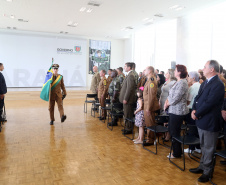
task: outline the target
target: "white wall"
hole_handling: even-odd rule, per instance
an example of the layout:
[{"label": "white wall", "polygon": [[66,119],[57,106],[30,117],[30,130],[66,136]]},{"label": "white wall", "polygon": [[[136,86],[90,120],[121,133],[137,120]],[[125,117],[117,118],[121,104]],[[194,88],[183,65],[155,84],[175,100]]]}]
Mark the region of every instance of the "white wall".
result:
[{"label": "white wall", "polygon": [[[64,35],[45,33],[36,32],[22,31],[0,30],[0,34],[6,34],[4,33],[11,34],[28,35],[48,37],[58,37],[70,39],[85,39],[87,43],[86,54],[87,52],[86,61],[86,85],[88,89],[90,87],[92,75],[90,75],[88,74],[89,60],[89,39],[96,40],[111,41],[111,68],[123,67],[125,62],[125,40],[104,38],[98,37],[84,37],[72,35]],[[1,56],[0,58],[0,62],[5,63],[7,63],[7,61],[2,61]],[[126,55],[129,57],[131,53],[130,51],[128,55],[126,51]],[[7,71],[7,68],[4,69]],[[129,48],[129,43],[128,46]],[[33,70],[35,69],[30,69]]]}]

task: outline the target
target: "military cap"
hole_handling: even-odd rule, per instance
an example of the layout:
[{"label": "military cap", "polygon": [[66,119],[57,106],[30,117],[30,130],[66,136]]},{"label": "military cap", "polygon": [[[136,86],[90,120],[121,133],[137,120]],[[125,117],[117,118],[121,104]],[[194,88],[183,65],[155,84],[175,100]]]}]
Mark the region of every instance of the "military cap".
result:
[{"label": "military cap", "polygon": [[52,68],[58,69],[59,67],[59,65],[58,64],[54,64],[53,63]]}]

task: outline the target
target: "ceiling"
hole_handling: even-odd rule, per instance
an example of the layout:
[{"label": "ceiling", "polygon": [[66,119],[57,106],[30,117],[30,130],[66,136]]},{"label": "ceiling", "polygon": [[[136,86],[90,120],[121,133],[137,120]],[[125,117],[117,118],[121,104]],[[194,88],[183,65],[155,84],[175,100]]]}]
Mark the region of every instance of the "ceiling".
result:
[{"label": "ceiling", "polygon": [[[12,2],[8,2],[7,0],[0,0],[0,30],[20,30],[40,32],[60,34],[65,34],[81,36],[90,37],[105,37],[121,39],[128,37],[132,33],[137,30],[148,27],[144,25],[148,21],[144,21],[145,18],[154,19],[153,24],[175,18],[184,16],[198,10],[217,4],[226,0],[95,0],[95,3],[99,3],[100,7],[88,5],[91,0],[12,0]],[[177,11],[168,8],[175,5],[179,5],[186,8]],[[70,24],[78,23],[79,24],[75,27],[68,26],[68,22]],[[90,8],[93,10],[90,14],[85,11]],[[164,17],[156,17],[155,14],[162,14]],[[79,11],[83,7],[87,7],[84,12]],[[29,22],[21,22],[17,19],[22,19]],[[123,29],[126,27],[131,27],[134,29]]]}]

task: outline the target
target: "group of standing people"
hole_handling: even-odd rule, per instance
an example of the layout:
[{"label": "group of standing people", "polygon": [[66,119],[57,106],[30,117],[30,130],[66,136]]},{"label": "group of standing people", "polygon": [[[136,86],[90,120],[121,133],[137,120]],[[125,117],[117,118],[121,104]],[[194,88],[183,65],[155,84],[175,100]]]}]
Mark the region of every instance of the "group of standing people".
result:
[{"label": "group of standing people", "polygon": [[[154,133],[147,130],[147,138],[143,138],[144,134],[144,127],[154,126],[156,113],[163,115],[169,115],[169,123],[167,123],[169,132],[165,136],[165,141],[167,141],[173,136],[180,136],[181,132],[181,125],[185,122],[194,125],[196,124],[198,129],[197,135],[200,139],[200,146],[192,147],[191,145],[186,151],[192,151],[198,149],[202,151],[202,156],[199,167],[189,171],[193,173],[203,173],[198,180],[201,182],[208,182],[213,168],[213,154],[216,149],[217,138],[223,126],[226,127],[226,115],[225,102],[224,98],[226,94],[225,89],[226,80],[223,75],[223,69],[216,60],[209,60],[205,65],[203,70],[188,72],[186,66],[177,64],[175,70],[170,69],[164,74],[163,70],[160,75],[152,66],[148,66],[143,72],[138,75],[135,71],[135,63],[125,63],[124,70],[127,75],[120,77],[122,70],[113,70],[115,75],[109,75],[112,80],[108,80],[102,75],[98,76],[98,70],[95,66],[92,83],[96,83],[95,88],[90,88],[96,90],[92,93],[98,93],[98,97],[101,103],[101,98],[106,98],[108,94],[113,95],[112,102],[119,102],[123,103],[124,118],[128,118],[122,131],[125,135],[132,133],[133,123],[128,120],[132,119],[135,114],[135,124],[139,129],[139,137],[133,141],[136,145],[141,143],[149,145],[154,144]],[[166,156],[169,158],[179,158],[182,154],[181,144],[173,140],[173,154]],[[105,119],[106,113],[100,118]],[[102,83],[105,88],[101,89]],[[100,74],[104,72],[101,70]],[[224,133],[226,130],[224,127]]]}]

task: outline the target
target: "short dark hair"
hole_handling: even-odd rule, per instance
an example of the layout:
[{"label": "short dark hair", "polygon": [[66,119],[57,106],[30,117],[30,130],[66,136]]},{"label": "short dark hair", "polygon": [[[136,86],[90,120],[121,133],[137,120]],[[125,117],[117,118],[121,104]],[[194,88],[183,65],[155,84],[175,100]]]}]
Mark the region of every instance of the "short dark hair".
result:
[{"label": "short dark hair", "polygon": [[165,78],[163,74],[156,74],[159,76],[160,80],[158,85],[159,87],[163,84],[165,83]]},{"label": "short dark hair", "polygon": [[181,73],[180,75],[180,79],[181,77],[182,79],[187,77],[188,74],[186,66],[182,65],[178,65],[180,64],[176,65],[176,67],[177,71]]},{"label": "short dark hair", "polygon": [[110,70],[112,72],[114,70],[111,69],[107,69]]},{"label": "short dark hair", "polygon": [[210,68],[214,68],[215,72],[219,73],[217,72],[219,72],[219,67],[220,69],[219,64],[216,60],[209,60],[209,66]]},{"label": "short dark hair", "polygon": [[158,71],[159,73],[159,69],[155,69]]},{"label": "short dark hair", "polygon": [[0,63],[0,66],[4,65],[2,64],[4,63]]},{"label": "short dark hair", "polygon": [[123,68],[121,67],[117,68],[119,71],[123,72]]},{"label": "short dark hair", "polygon": [[104,70],[101,71],[105,74],[106,74],[106,71]]},{"label": "short dark hair", "polygon": [[129,66],[131,70],[133,68],[133,64],[130,62],[125,63],[125,64],[128,68]]},{"label": "short dark hair", "polygon": [[115,70],[112,70],[112,73],[115,73],[117,77],[118,73],[117,70],[113,69]]}]

